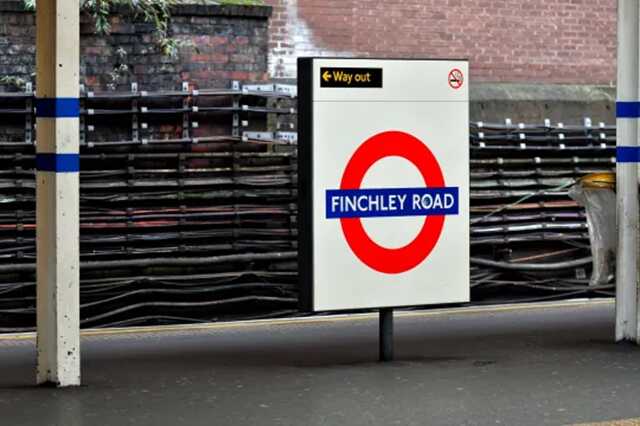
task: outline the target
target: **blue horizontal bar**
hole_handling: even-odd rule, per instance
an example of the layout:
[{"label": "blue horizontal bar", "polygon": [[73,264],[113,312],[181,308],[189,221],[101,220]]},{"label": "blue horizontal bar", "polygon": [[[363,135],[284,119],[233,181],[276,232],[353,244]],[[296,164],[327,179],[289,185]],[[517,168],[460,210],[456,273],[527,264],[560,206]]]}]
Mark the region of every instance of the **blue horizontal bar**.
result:
[{"label": "blue horizontal bar", "polygon": [[640,102],[634,102],[620,101],[616,103],[616,114],[617,118],[640,118]]},{"label": "blue horizontal bar", "polygon": [[640,162],[640,146],[620,146],[616,148],[616,161],[620,163],[636,163]]},{"label": "blue horizontal bar", "polygon": [[36,168],[38,171],[57,172],[78,172],[80,168],[79,154],[65,154],[45,153],[36,154]]},{"label": "blue horizontal bar", "polygon": [[459,191],[457,187],[427,188],[420,187],[416,188],[392,188],[345,190],[326,190],[326,219],[347,218],[380,217],[458,215],[459,211],[458,195]]},{"label": "blue horizontal bar", "polygon": [[80,116],[80,104],[78,98],[36,98],[35,104],[36,106],[36,117],[47,118],[76,118]]}]

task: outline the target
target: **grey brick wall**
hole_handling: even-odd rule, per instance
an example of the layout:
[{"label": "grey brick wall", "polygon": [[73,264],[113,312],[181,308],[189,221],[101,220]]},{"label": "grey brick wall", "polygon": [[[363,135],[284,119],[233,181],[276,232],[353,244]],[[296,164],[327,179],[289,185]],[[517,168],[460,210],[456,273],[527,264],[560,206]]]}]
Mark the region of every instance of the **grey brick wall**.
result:
[{"label": "grey brick wall", "polygon": [[[230,80],[259,81],[267,79],[268,33],[268,21],[271,14],[271,6],[243,6],[188,4],[174,8],[171,24],[171,35],[183,45],[175,59],[162,55],[156,43],[152,25],[134,17],[128,9],[114,10],[111,19],[112,30],[109,36],[95,36],[93,23],[88,16],[82,16],[81,35],[81,65],[82,81],[89,89],[97,91],[112,89],[128,90],[131,82],[137,82],[141,90],[177,89],[185,79],[197,87],[228,87]],[[34,80],[35,66],[35,17],[33,12],[26,11],[21,0],[0,0],[0,77],[7,76],[27,80]],[[6,84],[0,90],[7,90]]]}]

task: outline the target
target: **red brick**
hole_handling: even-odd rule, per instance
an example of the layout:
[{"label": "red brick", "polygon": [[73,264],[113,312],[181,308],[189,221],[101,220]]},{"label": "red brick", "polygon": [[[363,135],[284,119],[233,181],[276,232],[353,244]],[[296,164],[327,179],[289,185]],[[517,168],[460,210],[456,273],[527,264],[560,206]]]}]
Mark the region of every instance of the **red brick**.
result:
[{"label": "red brick", "polygon": [[[616,27],[616,0],[487,0],[411,0],[382,2],[375,0],[297,0],[297,16],[310,30],[309,39],[302,50],[306,53],[339,52],[347,51],[356,56],[467,57],[471,60],[471,70],[475,81],[489,81],[608,84],[615,79]],[[274,7],[275,19],[270,22],[270,49],[284,49],[294,57],[297,53],[294,37],[287,21],[287,0],[266,0]]]}]

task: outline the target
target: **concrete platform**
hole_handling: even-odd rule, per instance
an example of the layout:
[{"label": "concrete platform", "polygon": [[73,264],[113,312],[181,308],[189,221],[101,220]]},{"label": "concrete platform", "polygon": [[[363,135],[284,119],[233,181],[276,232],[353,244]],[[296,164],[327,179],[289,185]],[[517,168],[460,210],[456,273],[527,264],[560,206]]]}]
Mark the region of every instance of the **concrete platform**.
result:
[{"label": "concrete platform", "polygon": [[113,333],[84,335],[82,342],[84,387],[69,389],[35,388],[35,346],[32,336],[0,337],[0,424],[7,425],[363,425],[558,425],[640,417],[640,350],[633,345],[613,345],[614,309],[609,301],[479,310],[409,313],[396,319],[396,362],[377,364],[377,321],[373,316],[251,324],[212,325],[195,330],[181,329],[165,332],[151,330],[126,334]]}]

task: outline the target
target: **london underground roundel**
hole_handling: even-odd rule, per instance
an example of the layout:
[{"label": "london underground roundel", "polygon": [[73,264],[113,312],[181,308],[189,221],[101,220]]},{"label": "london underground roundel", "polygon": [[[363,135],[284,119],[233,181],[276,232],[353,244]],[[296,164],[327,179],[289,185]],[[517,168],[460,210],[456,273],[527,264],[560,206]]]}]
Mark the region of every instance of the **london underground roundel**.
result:
[{"label": "london underground roundel", "polygon": [[[299,128],[298,132],[298,262],[301,310],[332,311],[456,303],[469,301],[469,91],[469,68],[466,60],[322,58],[301,58],[298,63]],[[454,91],[447,77],[453,69],[460,72],[453,73]]]},{"label": "london underground roundel", "polygon": [[[403,273],[416,267],[430,254],[440,238],[446,215],[458,215],[458,188],[445,186],[443,174],[437,160],[427,146],[415,137],[407,133],[398,131],[388,131],[374,135],[363,143],[354,153],[347,164],[338,190],[327,190],[326,211],[327,218],[336,218],[340,220],[344,236],[354,254],[364,263],[374,270],[389,274]],[[424,187],[383,188],[362,189],[361,184],[366,173],[377,161],[390,156],[402,157],[412,163],[419,171],[424,181]],[[401,248],[386,248],[376,243],[367,233],[360,218],[369,217],[396,217],[398,216],[424,216],[424,222],[420,231],[410,243]]]}]

